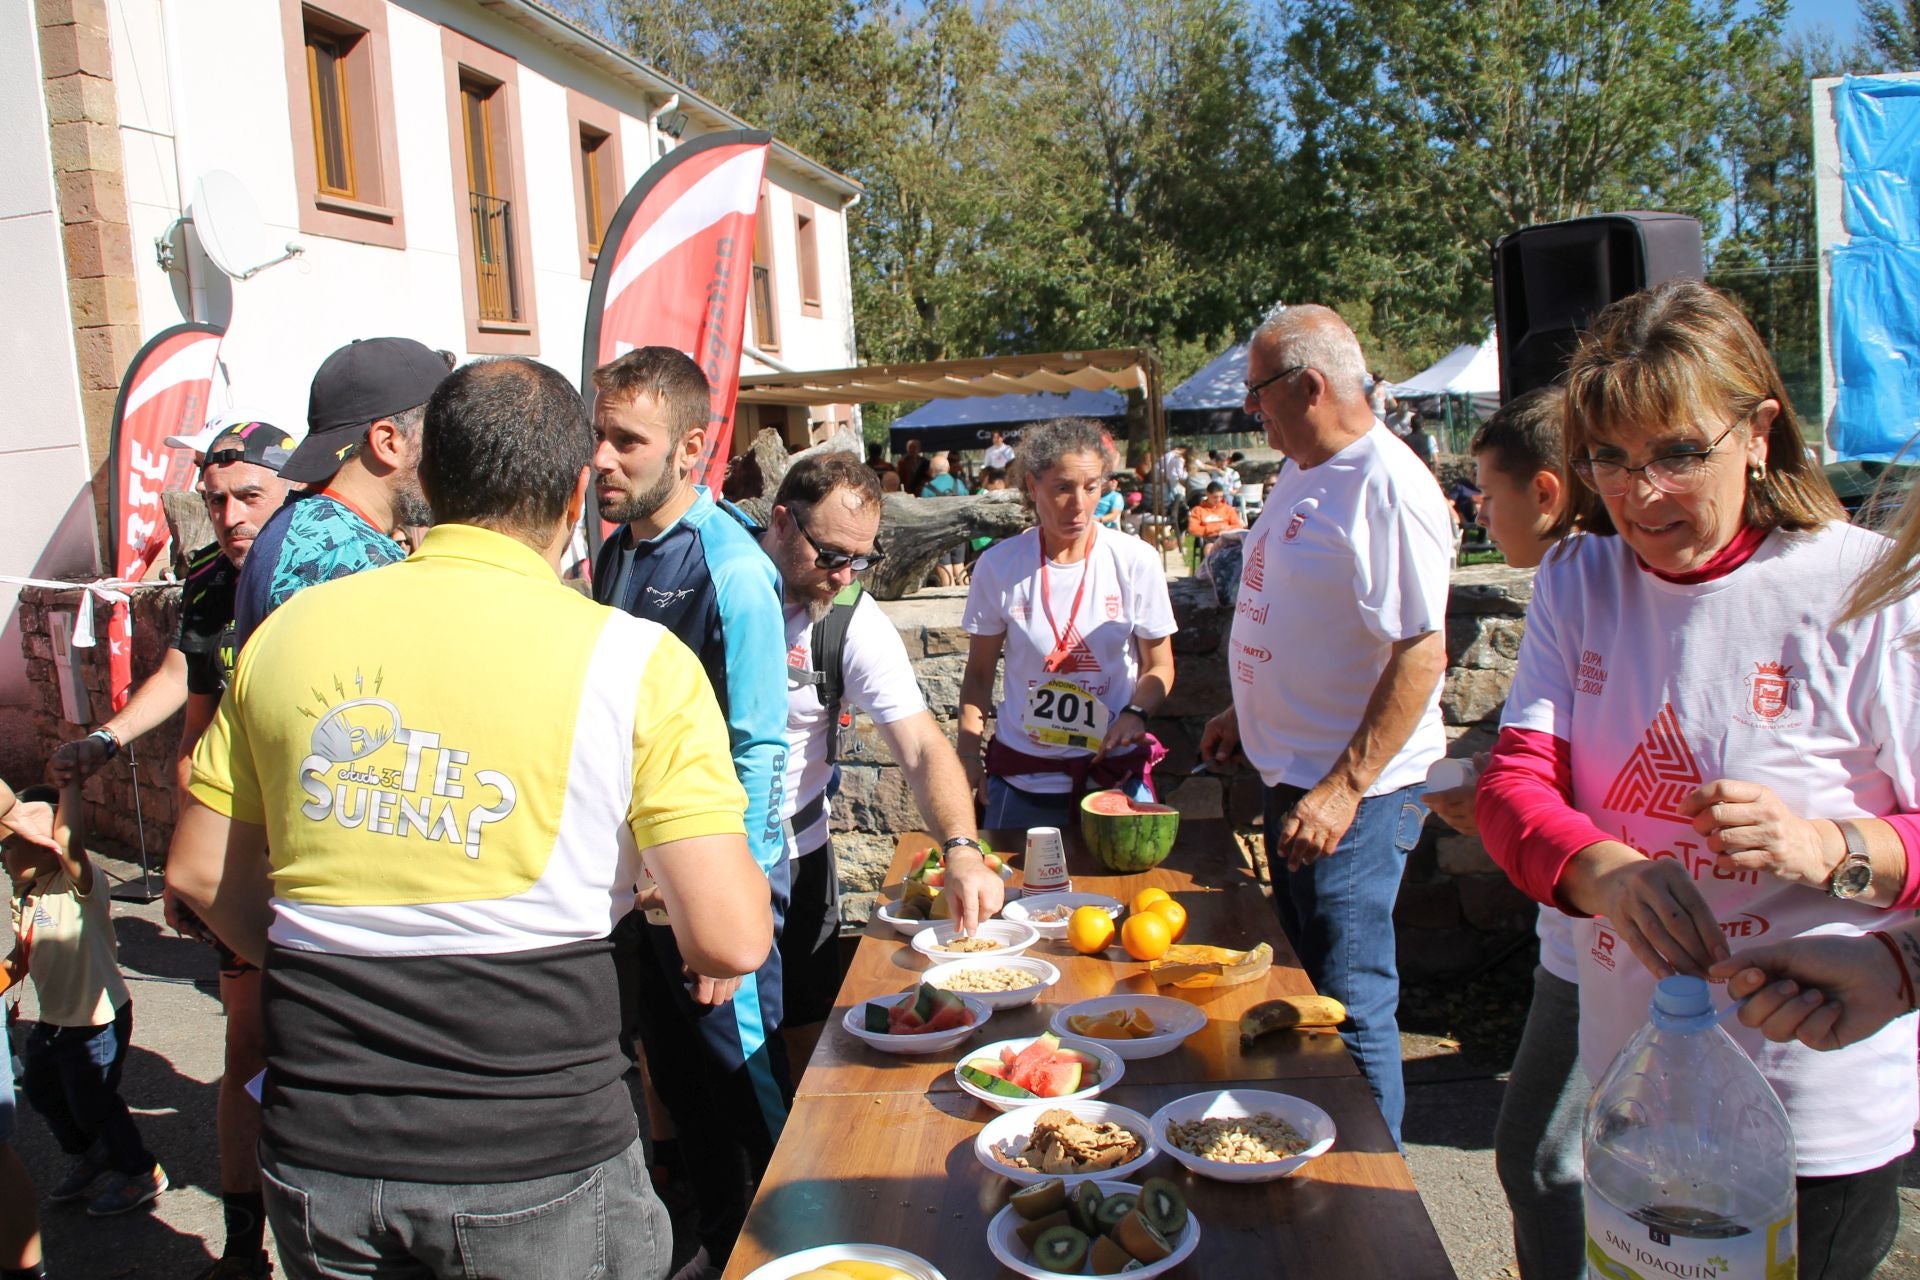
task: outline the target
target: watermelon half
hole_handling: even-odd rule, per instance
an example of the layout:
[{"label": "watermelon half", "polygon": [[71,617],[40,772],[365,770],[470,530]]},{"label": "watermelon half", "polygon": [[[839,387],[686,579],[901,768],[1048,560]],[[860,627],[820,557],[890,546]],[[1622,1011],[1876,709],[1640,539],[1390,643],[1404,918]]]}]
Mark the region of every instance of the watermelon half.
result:
[{"label": "watermelon half", "polygon": [[1105,790],[1090,793],[1080,802],[1081,832],[1088,849],[1101,864],[1112,871],[1127,873],[1145,871],[1163,862],[1172,849],[1179,825],[1179,811],[1167,805],[1139,803],[1120,790]]}]

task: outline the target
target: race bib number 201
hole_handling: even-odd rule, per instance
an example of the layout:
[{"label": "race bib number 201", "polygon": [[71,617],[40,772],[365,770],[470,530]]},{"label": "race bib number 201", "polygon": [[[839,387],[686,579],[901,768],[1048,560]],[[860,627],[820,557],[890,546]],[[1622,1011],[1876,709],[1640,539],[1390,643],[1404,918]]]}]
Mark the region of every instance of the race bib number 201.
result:
[{"label": "race bib number 201", "polygon": [[1067,680],[1053,679],[1030,689],[1024,721],[1025,730],[1033,741],[1055,746],[1097,749],[1104,740],[1111,714],[1098,697],[1079,685]]}]

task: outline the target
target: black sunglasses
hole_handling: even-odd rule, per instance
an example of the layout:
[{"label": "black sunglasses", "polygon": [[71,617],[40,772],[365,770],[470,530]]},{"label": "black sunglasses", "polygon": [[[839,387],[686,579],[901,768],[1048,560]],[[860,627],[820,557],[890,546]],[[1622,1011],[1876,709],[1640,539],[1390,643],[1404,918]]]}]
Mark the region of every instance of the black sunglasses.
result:
[{"label": "black sunglasses", "polygon": [[851,566],[856,573],[864,572],[885,559],[885,553],[877,544],[870,552],[857,555],[823,548],[807,528],[802,513],[802,505],[789,503],[787,507],[789,517],[803,538],[815,552],[814,566],[830,573]]}]

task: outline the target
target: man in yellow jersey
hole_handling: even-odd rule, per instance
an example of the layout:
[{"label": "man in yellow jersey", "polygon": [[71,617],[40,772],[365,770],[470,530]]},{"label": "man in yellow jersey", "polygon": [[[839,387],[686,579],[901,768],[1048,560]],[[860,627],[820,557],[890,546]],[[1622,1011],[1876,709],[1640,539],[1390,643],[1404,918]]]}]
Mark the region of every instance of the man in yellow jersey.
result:
[{"label": "man in yellow jersey", "polygon": [[261,1153],[269,1213],[289,1276],[372,1274],[661,1277],[670,1256],[666,1214],[649,1186],[617,1041],[619,1008],[608,934],[633,905],[642,856],[687,962],[720,978],[754,971],[773,945],[769,885],[748,852],[726,727],[697,658],[665,628],[594,604],[558,583],[557,568],[583,504],[592,439],[581,401],[562,375],[531,361],[509,359],[469,365],[449,377],[428,403],[419,473],[436,525],[408,561],[308,588],[277,609],[241,653],[228,694],[195,754],[191,797],[169,857],[169,884],[242,955],[265,966],[268,1048]]}]

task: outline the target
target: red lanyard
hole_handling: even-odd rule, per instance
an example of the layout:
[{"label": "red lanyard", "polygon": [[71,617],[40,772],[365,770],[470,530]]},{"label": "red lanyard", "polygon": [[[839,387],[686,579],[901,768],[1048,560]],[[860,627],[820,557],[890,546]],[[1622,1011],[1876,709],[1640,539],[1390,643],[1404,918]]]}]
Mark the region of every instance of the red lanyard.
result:
[{"label": "red lanyard", "polygon": [[1040,559],[1040,591],[1044,615],[1055,640],[1054,648],[1043,663],[1043,670],[1050,672],[1058,670],[1066,658],[1069,639],[1073,637],[1074,626],[1087,585],[1093,574],[1092,553],[1098,530],[1091,529],[1083,562],[1083,571],[1069,612],[1067,632],[1063,635],[1053,618],[1048,577],[1048,561],[1044,547],[1044,534],[1038,534],[1037,541]]}]

